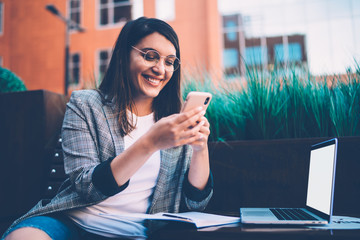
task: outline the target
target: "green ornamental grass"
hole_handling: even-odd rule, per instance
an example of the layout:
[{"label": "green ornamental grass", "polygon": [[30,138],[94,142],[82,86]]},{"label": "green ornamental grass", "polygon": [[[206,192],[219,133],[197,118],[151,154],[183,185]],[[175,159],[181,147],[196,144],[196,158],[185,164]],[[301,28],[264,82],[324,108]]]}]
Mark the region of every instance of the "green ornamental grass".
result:
[{"label": "green ornamental grass", "polygon": [[360,69],[357,63],[355,73],[348,72],[344,77],[336,76],[318,79],[295,66],[284,68],[276,67],[271,71],[259,71],[248,68],[245,80],[224,79],[220,84],[215,84],[209,75],[198,77],[186,77],[183,85],[183,97],[185,98],[189,91],[205,91],[213,93],[213,99],[207,110],[206,116],[210,123],[211,130],[210,141],[220,141],[266,139],[322,137],[360,136]]}]

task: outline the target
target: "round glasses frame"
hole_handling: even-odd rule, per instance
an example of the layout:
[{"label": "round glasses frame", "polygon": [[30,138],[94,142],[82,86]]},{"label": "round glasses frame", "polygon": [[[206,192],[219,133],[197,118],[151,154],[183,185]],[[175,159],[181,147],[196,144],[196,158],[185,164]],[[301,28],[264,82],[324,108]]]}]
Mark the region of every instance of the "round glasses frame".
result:
[{"label": "round glasses frame", "polygon": [[133,49],[141,53],[145,64],[148,66],[153,67],[159,62],[161,58],[164,58],[164,66],[165,70],[169,72],[173,72],[177,70],[181,64],[179,59],[175,56],[161,56],[158,51],[154,50],[148,50],[145,52],[133,46],[131,46]]}]

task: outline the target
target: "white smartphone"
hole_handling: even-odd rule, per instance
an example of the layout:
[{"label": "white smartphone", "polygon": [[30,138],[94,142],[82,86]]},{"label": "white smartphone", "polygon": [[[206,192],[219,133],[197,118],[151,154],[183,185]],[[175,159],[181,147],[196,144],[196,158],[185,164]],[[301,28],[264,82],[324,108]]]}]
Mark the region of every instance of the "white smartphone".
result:
[{"label": "white smartphone", "polygon": [[212,94],[207,92],[201,92],[191,91],[193,92],[189,92],[182,107],[181,112],[185,112],[200,106],[203,106],[205,110],[206,110],[212,98]]}]

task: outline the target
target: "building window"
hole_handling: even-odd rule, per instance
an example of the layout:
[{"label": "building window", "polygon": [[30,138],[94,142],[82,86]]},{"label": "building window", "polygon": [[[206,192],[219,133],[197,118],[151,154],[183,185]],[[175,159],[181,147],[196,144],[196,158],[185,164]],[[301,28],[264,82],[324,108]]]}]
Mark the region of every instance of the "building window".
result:
[{"label": "building window", "polygon": [[99,22],[100,26],[104,26],[113,25],[118,23],[127,21],[131,19],[131,9],[132,5],[130,1],[131,0],[99,0],[99,15],[100,13]]},{"label": "building window", "polygon": [[106,49],[108,50],[100,50],[98,56],[98,78],[99,76],[98,80],[101,81],[101,80],[104,76],[111,58],[112,50],[110,49]]},{"label": "building window", "polygon": [[232,68],[238,68],[239,64],[239,58],[237,49],[224,49],[223,54],[223,61],[224,67],[225,69]]},{"label": "building window", "polygon": [[70,55],[69,68],[69,85],[75,85],[79,84],[80,80],[80,71],[81,61],[81,57],[79,53],[74,53]]},{"label": "building window", "polygon": [[[262,47],[260,46],[255,46],[251,47],[246,47],[245,50],[245,64],[249,66],[259,66],[259,65],[263,64],[264,61],[262,51]],[[266,47],[265,50],[266,52]]]},{"label": "building window", "polygon": [[69,0],[69,17],[73,22],[79,24],[77,25],[81,25],[81,0]]},{"label": "building window", "polygon": [[3,58],[4,57],[0,56],[0,67],[4,66],[3,65]]},{"label": "building window", "polygon": [[136,19],[140,17],[144,16],[144,5],[143,0],[132,0],[132,12],[131,14],[133,19]]},{"label": "building window", "polygon": [[284,63],[285,61],[288,62],[292,63],[295,62],[301,62],[302,60],[302,51],[300,43],[289,43],[287,47],[287,51],[288,51],[287,55],[287,59],[285,59],[285,53],[286,49],[283,44],[275,44],[274,48],[275,56],[275,61],[277,62]]},{"label": "building window", "polygon": [[4,17],[2,16],[4,15],[3,11],[4,13],[3,8],[3,4],[4,3],[0,2],[0,34],[4,33],[3,32],[3,25]]},{"label": "building window", "polygon": [[225,29],[231,29],[225,32],[227,40],[233,42],[238,40],[237,37],[237,31],[238,31],[236,22],[230,20],[225,23]]},{"label": "building window", "polygon": [[156,13],[156,17],[164,21],[171,21],[175,20],[175,0],[156,0],[155,5]]}]

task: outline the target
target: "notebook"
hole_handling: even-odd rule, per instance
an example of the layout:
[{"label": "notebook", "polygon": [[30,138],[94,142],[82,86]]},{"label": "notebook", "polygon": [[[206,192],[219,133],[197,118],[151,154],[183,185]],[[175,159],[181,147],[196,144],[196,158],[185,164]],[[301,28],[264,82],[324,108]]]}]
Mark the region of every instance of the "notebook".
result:
[{"label": "notebook", "polygon": [[335,176],[338,141],[336,137],[332,139],[328,140],[311,146],[309,170],[307,192],[306,201],[303,208],[240,208],[240,212],[241,222],[244,224],[291,224],[314,225],[319,225],[328,224],[331,220],[333,208],[333,201],[335,181]]}]

